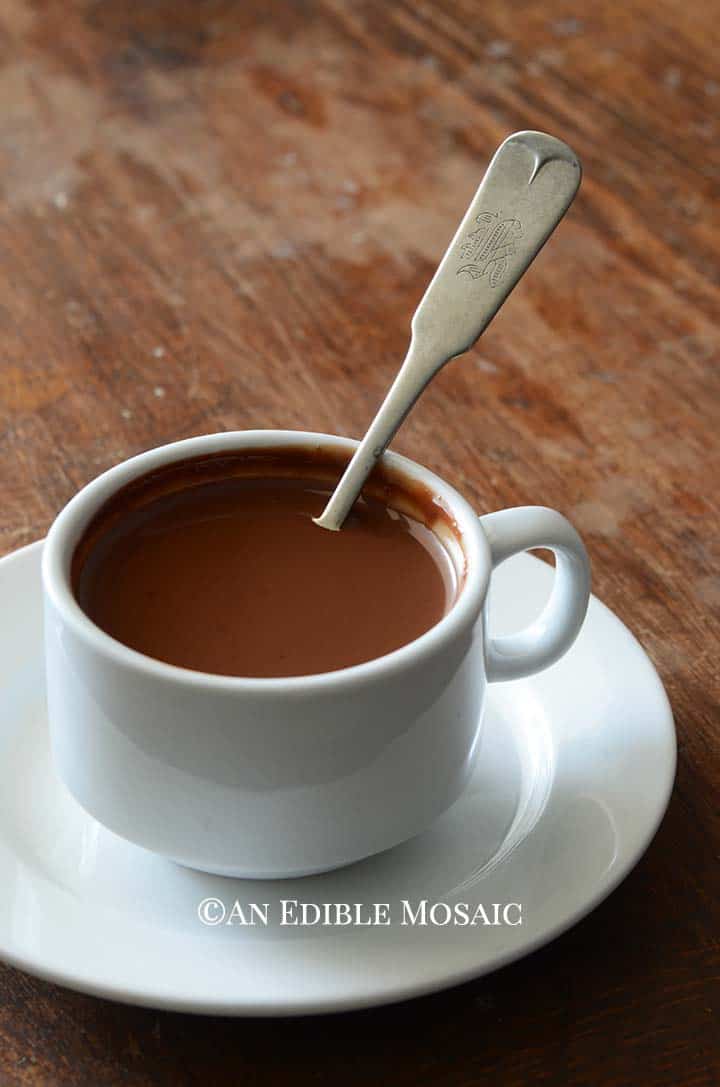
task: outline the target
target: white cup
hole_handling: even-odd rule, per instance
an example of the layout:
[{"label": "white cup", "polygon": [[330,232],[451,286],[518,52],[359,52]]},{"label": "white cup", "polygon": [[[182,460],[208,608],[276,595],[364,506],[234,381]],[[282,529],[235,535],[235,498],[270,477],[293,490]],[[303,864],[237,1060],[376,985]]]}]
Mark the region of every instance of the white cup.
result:
[{"label": "white cup", "polygon": [[[584,619],[589,597],[589,563],[579,535],[560,513],[541,507],[515,508],[478,517],[461,495],[431,472],[396,454],[385,453],[384,464],[412,486],[428,488],[454,520],[462,543],[452,561],[464,566],[463,585],[453,606],[436,625],[414,641],[382,657],[334,672],[287,678],[242,678],[203,673],[170,665],[126,647],[98,628],[76,602],[69,579],[73,552],[88,523],[108,499],[131,480],[175,461],[226,451],[290,448],[325,449],[350,456],[356,442],[318,434],[268,430],[224,433],[188,439],[148,451],[105,472],[71,499],[52,525],[43,553],[48,705],[54,762],[60,777],[77,801],[97,820],[126,839],[194,868],[226,875],[269,878],[297,876],[331,869],[379,852],[418,834],[459,797],[477,759],[486,682],[524,677],[555,662],[573,642]],[[536,547],[551,548],[557,557],[553,592],[542,614],[529,628],[511,636],[493,637],[485,631],[484,608],[492,569],[514,553]]]}]

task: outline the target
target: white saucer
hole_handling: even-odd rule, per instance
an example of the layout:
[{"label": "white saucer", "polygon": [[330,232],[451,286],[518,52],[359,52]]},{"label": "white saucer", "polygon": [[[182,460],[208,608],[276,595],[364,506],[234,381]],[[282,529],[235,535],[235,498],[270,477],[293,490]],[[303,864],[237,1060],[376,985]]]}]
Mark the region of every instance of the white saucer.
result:
[{"label": "white saucer", "polygon": [[[100,826],[77,805],[54,776],[49,754],[43,690],[40,543],[0,560],[0,957],[27,971],[78,990],[138,1004],[205,1013],[265,1015],[316,1013],[381,1004],[436,990],[487,973],[545,944],[588,913],[627,875],[649,843],[665,810],[674,778],[676,746],[671,711],[655,669],[624,625],[594,598],[578,642],[562,661],[536,678],[491,686],[479,769],[463,797],[424,835],[377,857],[325,875],[278,882],[232,880],[183,869],[122,840]],[[507,562],[495,573],[490,626],[499,633],[525,624],[548,596],[552,570],[525,554]],[[451,904],[522,904],[522,925],[463,927],[402,926],[402,899],[416,906],[421,899]],[[281,927],[280,899],[325,903],[390,903],[390,927]],[[268,903],[269,927],[203,926],[197,915],[200,901],[215,896],[231,911],[233,904]]]}]

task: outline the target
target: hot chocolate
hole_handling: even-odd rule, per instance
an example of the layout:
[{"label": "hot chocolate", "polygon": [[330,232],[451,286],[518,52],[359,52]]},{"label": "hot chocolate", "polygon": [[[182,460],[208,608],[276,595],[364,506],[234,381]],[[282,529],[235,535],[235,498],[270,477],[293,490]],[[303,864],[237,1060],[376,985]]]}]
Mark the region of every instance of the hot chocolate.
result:
[{"label": "hot chocolate", "polygon": [[403,496],[401,486],[380,481],[366,489],[340,532],[330,532],[312,523],[324,506],[339,472],[331,463],[276,453],[207,456],[171,465],[133,481],[107,502],[87,528],[73,557],[72,580],[77,601],[90,618],[113,638],[149,656],[185,668],[231,676],[280,677],[332,671],[380,657],[419,637],[442,618],[456,597],[456,578],[450,556],[438,537],[420,518],[399,510],[432,508],[432,496]]}]

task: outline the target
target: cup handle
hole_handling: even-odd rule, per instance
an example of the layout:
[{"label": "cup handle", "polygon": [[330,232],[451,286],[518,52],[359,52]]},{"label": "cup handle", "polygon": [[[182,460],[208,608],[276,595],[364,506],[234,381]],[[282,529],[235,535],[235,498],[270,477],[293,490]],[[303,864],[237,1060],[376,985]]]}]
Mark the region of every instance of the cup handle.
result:
[{"label": "cup handle", "polygon": [[486,653],[486,668],[488,681],[501,681],[517,679],[544,669],[561,657],[573,643],[582,625],[588,607],[590,588],[590,565],[582,540],[570,522],[559,513],[546,507],[530,506],[503,510],[480,517],[480,522],[490,545],[493,569],[515,554],[533,548],[548,548],[556,554],[556,567],[552,593],[543,611],[531,625],[514,634],[498,637],[487,636]]}]

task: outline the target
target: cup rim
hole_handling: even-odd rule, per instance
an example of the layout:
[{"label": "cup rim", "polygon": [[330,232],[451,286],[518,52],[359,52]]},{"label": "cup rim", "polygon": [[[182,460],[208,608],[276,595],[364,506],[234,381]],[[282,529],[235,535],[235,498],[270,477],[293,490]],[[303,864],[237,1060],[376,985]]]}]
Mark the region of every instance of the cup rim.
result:
[{"label": "cup rim", "polygon": [[58,514],[46,537],[42,559],[42,584],[47,597],[77,638],[123,667],[178,685],[239,694],[301,694],[342,686],[351,687],[391,676],[404,668],[422,662],[437,653],[463,629],[477,621],[486,595],[491,567],[490,549],[478,516],[460,493],[430,470],[395,452],[383,453],[383,463],[412,482],[420,483],[442,498],[460,530],[466,562],[465,584],[451,608],[438,622],[414,640],[382,656],[340,669],[298,676],[276,677],[242,677],[199,671],[161,661],[125,645],[100,628],[81,608],[73,593],[70,580],[71,558],[84,530],[103,504],[124,485],[151,471],[194,456],[251,449],[311,446],[352,452],[359,443],[354,439],[314,432],[286,430],[256,429],[204,434],[153,447],[111,467],[79,490]]}]

